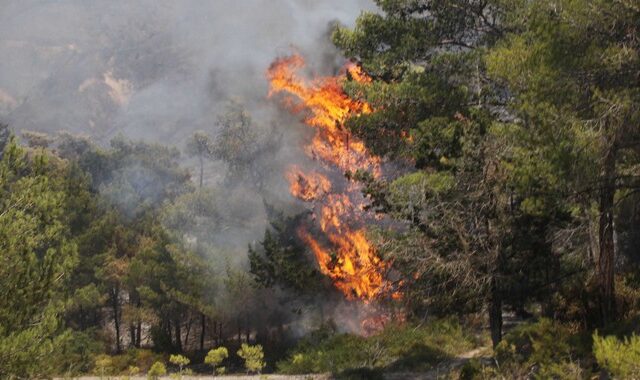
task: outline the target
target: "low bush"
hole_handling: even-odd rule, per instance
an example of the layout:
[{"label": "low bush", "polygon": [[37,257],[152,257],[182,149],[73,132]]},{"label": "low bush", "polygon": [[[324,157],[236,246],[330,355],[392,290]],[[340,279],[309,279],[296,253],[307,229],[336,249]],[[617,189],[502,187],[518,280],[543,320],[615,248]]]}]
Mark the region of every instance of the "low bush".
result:
[{"label": "low bush", "polygon": [[[107,357],[110,363],[109,367],[103,371],[105,374],[122,375],[128,374],[129,368],[134,367],[138,368],[142,372],[148,371],[154,362],[162,361],[163,358],[161,354],[154,353],[150,350],[142,349],[131,349],[121,354],[112,356],[104,355],[95,356],[94,363],[97,364],[96,359],[100,358]],[[99,374],[98,368],[95,364],[93,373]]]},{"label": "low bush", "polygon": [[185,366],[189,365],[190,361],[190,359],[182,355],[171,355],[169,359],[169,362],[179,367],[179,378],[182,378],[183,370],[184,366]]},{"label": "low bush", "polygon": [[213,373],[215,376],[216,371],[221,370],[224,372],[224,367],[218,367],[224,360],[228,358],[228,351],[226,347],[218,347],[218,348],[210,350],[204,360],[204,363],[210,365],[212,368]]},{"label": "low bush", "polygon": [[96,356],[105,351],[102,343],[97,339],[94,331],[90,330],[85,332],[71,331],[69,337],[62,346],[58,352],[54,353],[55,372],[66,377],[71,377],[85,373],[89,373],[94,366]]},{"label": "low bush", "polygon": [[147,378],[150,380],[156,380],[161,376],[166,375],[167,371],[165,365],[161,362],[157,361],[159,362],[156,362],[152,365],[147,373]]},{"label": "low bush", "polygon": [[640,378],[640,337],[634,334],[630,338],[625,337],[624,340],[620,340],[613,336],[600,337],[596,331],[593,336],[593,353],[600,367],[606,370],[616,378],[625,379]]},{"label": "low bush", "polygon": [[349,371],[363,371],[367,369],[379,371],[389,370],[396,371],[410,370],[415,371],[428,370],[436,363],[446,358],[472,349],[477,343],[474,337],[463,329],[455,319],[432,321],[422,325],[405,324],[401,326],[389,325],[381,333],[367,338],[351,334],[338,334],[330,328],[325,328],[310,334],[297,345],[286,360],[280,361],[277,365],[279,372],[290,374],[319,373],[349,374]]},{"label": "low bush", "polygon": [[575,361],[575,351],[579,343],[566,327],[559,323],[546,319],[542,319],[536,322],[517,327],[504,336],[502,342],[495,348],[495,357],[498,367],[485,369],[483,375],[518,378],[582,378],[583,372],[580,363]]},{"label": "low bush", "polygon": [[237,353],[245,362],[245,367],[248,373],[260,373],[265,366],[263,349],[261,345],[255,345],[253,346],[243,343]]}]

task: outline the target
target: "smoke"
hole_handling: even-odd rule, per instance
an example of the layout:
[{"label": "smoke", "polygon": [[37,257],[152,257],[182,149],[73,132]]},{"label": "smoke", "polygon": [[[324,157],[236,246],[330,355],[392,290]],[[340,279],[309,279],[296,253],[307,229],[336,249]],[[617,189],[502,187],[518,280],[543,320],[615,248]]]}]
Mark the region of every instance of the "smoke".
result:
[{"label": "smoke", "polygon": [[213,128],[212,116],[229,97],[238,97],[254,108],[263,100],[267,90],[264,72],[273,58],[294,46],[321,67],[336,56],[327,38],[328,25],[334,21],[351,24],[362,9],[371,8],[370,0],[345,1],[281,0],[218,0],[214,2],[157,0],[130,1],[124,0],[87,2],[79,0],[41,1],[5,0],[0,5],[0,101],[0,120],[8,122],[13,128],[52,132],[62,129],[88,133],[103,142],[120,132],[128,137],[166,143],[180,142],[192,130]]},{"label": "smoke", "polygon": [[[362,10],[372,8],[371,0],[342,1],[338,0],[219,0],[208,2],[196,0],[87,1],[77,0],[42,1],[5,0],[0,3],[0,91],[0,122],[5,122],[14,130],[30,130],[51,133],[63,130],[88,135],[103,146],[119,133],[131,139],[177,146],[180,150],[193,131],[202,129],[212,135],[217,133],[216,119],[231,98],[244,103],[261,134],[282,133],[279,150],[269,158],[267,173],[282,173],[286,162],[301,161],[299,137],[302,128],[295,129],[297,120],[283,112],[272,102],[265,99],[269,87],[263,74],[275,57],[292,52],[292,47],[301,53],[319,74],[326,74],[343,63],[328,38],[329,27],[334,21],[351,25]],[[227,213],[246,214],[249,206],[256,224],[244,232],[252,242],[264,229],[265,214],[261,204],[256,205],[255,194],[243,194],[223,183],[227,169],[222,163],[208,163],[206,183],[234,196]],[[260,191],[274,203],[290,201],[281,176],[271,176]],[[246,240],[240,239],[235,246],[246,248]]]},{"label": "smoke", "polygon": [[[247,268],[247,246],[261,239],[268,222],[263,200],[277,208],[293,211],[299,204],[290,195],[283,174],[291,162],[310,165],[300,150],[307,128],[267,98],[268,86],[264,73],[275,58],[296,51],[304,56],[312,70],[321,75],[332,75],[344,62],[329,40],[330,26],[336,22],[351,26],[362,10],[373,10],[372,0],[219,0],[206,2],[198,0],[119,0],[99,1],[67,0],[50,1],[3,0],[0,5],[0,122],[8,123],[14,131],[29,130],[52,133],[63,131],[91,136],[98,144],[105,145],[116,136],[173,146],[183,151],[186,140],[198,129],[216,137],[220,128],[216,121],[231,99],[244,105],[261,137],[270,137],[271,153],[259,157],[262,177],[258,186],[248,184],[246,179],[229,180],[229,168],[222,162],[209,162],[205,170],[205,183],[216,203],[209,216],[223,220],[209,230],[207,221],[184,232],[190,236],[206,235],[206,244],[220,250],[220,257],[212,256],[212,262],[223,261],[234,268]],[[100,189],[104,195],[126,210],[136,209],[129,202],[136,202],[138,189],[159,181],[143,167],[134,165],[119,172],[113,185]],[[197,175],[197,161],[182,161]]]}]

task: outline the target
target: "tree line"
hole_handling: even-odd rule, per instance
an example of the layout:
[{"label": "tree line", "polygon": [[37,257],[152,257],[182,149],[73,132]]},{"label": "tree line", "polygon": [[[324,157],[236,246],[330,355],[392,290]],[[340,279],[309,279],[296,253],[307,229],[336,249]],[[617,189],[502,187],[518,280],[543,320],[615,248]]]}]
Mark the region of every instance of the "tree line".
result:
[{"label": "tree line", "polygon": [[363,13],[353,29],[337,27],[332,39],[345,55],[358,62],[373,79],[372,84],[347,83],[350,96],[369,102],[376,112],[352,117],[347,125],[375,154],[409,163],[406,173],[375,180],[367,173],[355,173],[373,200],[372,209],[406,223],[407,228],[401,232],[374,230],[384,256],[404,278],[415,279],[404,282],[405,304],[417,316],[426,313],[454,314],[487,310],[494,346],[501,340],[503,309],[527,316],[537,304],[544,316],[579,322],[584,328],[606,325],[626,316],[637,301],[627,297],[637,285],[638,201],[638,169],[640,107],[639,75],[640,9],[635,1],[538,0],[534,1],[469,0],[424,1],[378,0],[379,13]]}]

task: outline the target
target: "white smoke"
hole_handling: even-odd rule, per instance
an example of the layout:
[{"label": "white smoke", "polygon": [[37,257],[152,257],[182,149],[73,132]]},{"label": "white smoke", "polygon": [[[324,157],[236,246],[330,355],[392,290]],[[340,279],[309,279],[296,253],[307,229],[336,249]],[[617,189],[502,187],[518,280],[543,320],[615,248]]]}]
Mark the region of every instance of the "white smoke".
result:
[{"label": "white smoke", "polygon": [[213,128],[212,117],[229,97],[238,97],[253,106],[264,99],[268,87],[263,75],[273,58],[294,46],[306,55],[311,63],[327,68],[326,60],[336,57],[327,37],[328,24],[335,21],[351,25],[362,9],[372,8],[371,0],[220,0],[212,1],[188,0],[119,0],[99,1],[67,0],[45,1],[3,0],[0,7],[0,119],[16,130],[26,129],[50,132],[62,129],[87,133],[104,142],[116,134],[164,143],[182,142],[191,130]]}]

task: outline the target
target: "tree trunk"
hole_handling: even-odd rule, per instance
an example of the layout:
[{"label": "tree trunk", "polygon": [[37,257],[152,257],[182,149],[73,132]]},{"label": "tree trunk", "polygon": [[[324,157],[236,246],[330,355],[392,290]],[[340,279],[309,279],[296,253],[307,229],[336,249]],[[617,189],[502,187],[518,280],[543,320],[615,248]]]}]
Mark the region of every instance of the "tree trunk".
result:
[{"label": "tree trunk", "polygon": [[136,346],[136,326],[134,323],[130,323],[129,326],[129,330],[130,340],[129,345],[131,348],[135,348]]},{"label": "tree trunk", "polygon": [[175,325],[175,329],[176,347],[179,353],[183,351],[181,335],[181,329],[180,324],[178,320],[177,319],[174,323]]},{"label": "tree trunk", "polygon": [[201,325],[200,344],[200,351],[203,351],[204,349],[205,332],[206,326],[206,318],[204,314],[205,313],[201,313]]},{"label": "tree trunk", "polygon": [[500,343],[502,336],[502,326],[503,322],[502,317],[502,301],[500,296],[495,278],[493,278],[491,286],[491,298],[489,304],[489,320],[492,343],[494,348]]},{"label": "tree trunk", "polygon": [[190,317],[187,325],[185,337],[184,342],[184,344],[187,350],[189,347],[189,338],[193,321],[192,317],[191,319]]},{"label": "tree trunk", "polygon": [[142,347],[141,346],[141,335],[142,323],[139,321],[137,325],[137,330],[136,343],[135,347],[138,348]]},{"label": "tree trunk", "polygon": [[599,208],[599,221],[598,244],[599,255],[598,258],[598,274],[600,297],[600,306],[602,318],[601,323],[604,325],[613,321],[616,319],[614,275],[615,248],[614,237],[614,208],[616,184],[615,182],[616,162],[616,151],[615,147],[610,147],[606,153],[601,175],[601,182]]},{"label": "tree trunk", "polygon": [[116,352],[120,354],[121,350],[120,324],[119,305],[119,288],[120,287],[116,286],[111,289],[112,297],[111,296],[115,331],[116,335]]}]

